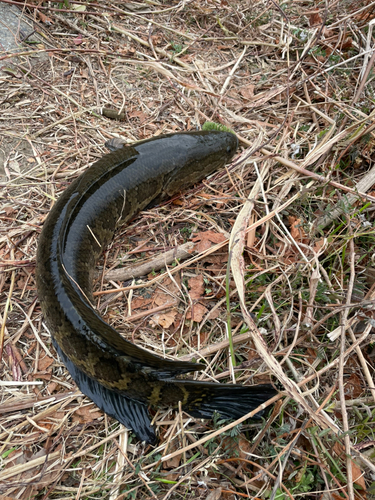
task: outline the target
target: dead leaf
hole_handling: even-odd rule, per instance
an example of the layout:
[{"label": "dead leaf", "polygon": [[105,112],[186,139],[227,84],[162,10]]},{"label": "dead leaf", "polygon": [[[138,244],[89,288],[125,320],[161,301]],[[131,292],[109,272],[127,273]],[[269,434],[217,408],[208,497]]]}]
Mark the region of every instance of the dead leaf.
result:
[{"label": "dead leaf", "polygon": [[81,45],[83,42],[83,36],[84,35],[80,34],[74,39],[73,38],[73,43],[76,45]]},{"label": "dead leaf", "polygon": [[204,232],[199,233],[191,240],[194,242],[199,242],[196,246],[196,250],[200,253],[210,248],[214,245],[225,241],[225,236],[221,233],[216,232],[211,230]]},{"label": "dead leaf", "polygon": [[251,84],[250,85],[240,88],[240,93],[246,100],[250,100],[254,98],[254,90],[255,86]]},{"label": "dead leaf", "polygon": [[151,38],[154,45],[160,45],[163,41],[163,37],[160,35],[152,35]]},{"label": "dead leaf", "polygon": [[49,367],[54,363],[54,359],[46,355],[44,357],[40,357],[38,361],[38,371],[42,372],[46,371],[48,367]]},{"label": "dead leaf", "polygon": [[305,242],[306,242],[307,239],[306,234],[301,224],[302,224],[301,219],[293,216],[289,216],[288,219],[290,226],[290,231],[291,235],[296,241]]},{"label": "dead leaf", "polygon": [[205,257],[203,261],[205,264],[209,263],[213,265],[217,265],[219,269],[223,269],[228,261],[228,253],[219,252],[215,252],[215,253],[209,255]]},{"label": "dead leaf", "polygon": [[52,413],[49,417],[44,419],[38,420],[38,424],[42,427],[45,428],[50,429],[54,427],[58,427],[59,426],[58,422],[62,421],[65,415],[66,414],[62,411],[57,411]]},{"label": "dead leaf", "polygon": [[323,35],[326,40],[325,40],[327,43],[327,39],[331,37],[334,37],[335,41],[337,41],[337,36],[335,36],[335,31],[333,30],[331,30],[325,26],[324,25],[322,32]]},{"label": "dead leaf", "polygon": [[16,211],[13,207],[7,206],[6,205],[3,209],[8,217],[11,215],[15,214],[16,212]]},{"label": "dead leaf", "polygon": [[[168,277],[164,278],[160,284],[160,287],[157,289],[152,298],[152,306],[159,306],[178,305],[178,296],[180,292],[179,288],[180,284],[180,274],[174,274],[174,280]],[[177,313],[177,309],[173,308],[164,312],[157,313],[152,316],[150,323],[153,326],[159,325],[164,328],[168,328],[172,325],[176,318]],[[163,291],[167,289],[170,293]]]},{"label": "dead leaf", "polygon": [[208,319],[215,319],[219,317],[221,313],[219,309],[220,308],[215,308],[217,309],[213,309],[209,312]]},{"label": "dead leaf", "polygon": [[142,309],[148,306],[152,303],[152,298],[137,297],[132,300],[131,305],[132,311],[134,311],[138,309]]},{"label": "dead leaf", "polygon": [[[285,91],[285,86],[278,86],[280,87],[273,88],[255,95],[251,100],[251,104],[248,104],[247,107],[248,110],[263,106],[271,100],[276,98],[280,99],[280,95]],[[237,116],[232,112],[228,110],[228,114],[234,119],[236,119],[240,122],[244,123],[250,121],[246,118]]]},{"label": "dead leaf", "polygon": [[132,57],[135,55],[136,51],[136,49],[132,47],[126,47],[120,48],[120,47],[117,49],[118,53],[125,57]]},{"label": "dead leaf", "polygon": [[197,304],[193,304],[191,310],[186,314],[187,319],[191,319],[193,321],[200,323],[204,317],[208,312],[208,309],[200,303],[195,303]]},{"label": "dead leaf", "polygon": [[171,203],[173,204],[171,205],[179,206],[183,206],[185,205],[185,201],[177,198],[175,199],[173,199]]},{"label": "dead leaf", "polygon": [[49,394],[53,394],[56,389],[56,388],[58,384],[55,382],[50,382],[47,386],[47,390]]},{"label": "dead leaf", "polygon": [[14,171],[19,174],[21,173],[20,165],[18,161],[16,160],[10,160],[8,163],[9,168],[10,168]]},{"label": "dead leaf", "polygon": [[[176,273],[173,277],[173,281],[170,277],[166,277],[161,281],[159,286],[152,298],[153,304],[159,306],[168,303],[175,303],[180,293],[181,277],[179,273]],[[168,290],[168,293],[163,290]]]},{"label": "dead leaf", "polygon": [[[200,348],[201,348],[209,342],[210,342],[210,332],[206,331],[201,331],[199,334],[199,341]],[[191,339],[192,345],[193,347],[197,347],[198,345],[198,335],[193,335]]]},{"label": "dead leaf", "polygon": [[354,374],[351,374],[349,378],[345,380],[345,398],[348,399],[353,399],[357,398],[362,394],[363,390],[361,382],[361,380],[357,374],[353,373]]},{"label": "dead leaf", "polygon": [[27,290],[32,290],[36,288],[32,285],[26,285],[27,283],[27,279],[23,276],[17,281],[17,286],[15,287],[21,290],[22,290],[25,288]]},{"label": "dead leaf", "polygon": [[190,278],[188,281],[189,287],[189,294],[192,300],[197,300],[201,298],[204,294],[204,284],[203,277],[202,275],[198,275],[198,276]]},{"label": "dead leaf", "polygon": [[82,12],[86,11],[86,6],[84,5],[73,5],[73,9],[77,11]]},{"label": "dead leaf", "polygon": [[147,119],[147,116],[143,111],[139,110],[133,110],[128,113],[129,118],[137,118],[142,122]]},{"label": "dead leaf", "polygon": [[313,364],[317,357],[317,353],[315,349],[310,347],[309,346],[306,350],[307,357],[307,361],[312,365]]},{"label": "dead leaf", "polygon": [[351,37],[347,37],[345,41],[341,44],[340,45],[340,49],[343,50],[347,50],[353,47],[353,39]]},{"label": "dead leaf", "polygon": [[314,12],[308,15],[309,22],[309,27],[321,25],[322,23],[322,19],[319,12]]},{"label": "dead leaf", "polygon": [[194,54],[185,54],[181,56],[179,56],[179,59],[186,63],[190,63],[195,58]]},{"label": "dead leaf", "polygon": [[41,22],[47,24],[51,25],[55,23],[53,21],[52,19],[41,12],[39,11],[37,11],[37,14]]},{"label": "dead leaf", "polygon": [[180,475],[178,472],[176,473],[163,474],[163,477],[165,480],[177,482],[176,481],[179,479]]},{"label": "dead leaf", "polygon": [[234,458],[235,457],[246,459],[248,458],[248,453],[250,452],[251,446],[250,442],[241,435],[234,437],[226,436],[223,440],[222,446],[226,454]]},{"label": "dead leaf", "polygon": [[318,240],[317,240],[314,245],[313,248],[316,253],[319,253],[322,248],[324,248],[325,244],[325,240],[326,239],[322,238]]},{"label": "dead leaf", "polygon": [[356,463],[352,460],[351,462],[352,466],[352,474],[353,482],[357,485],[361,487],[365,492],[366,490],[366,486],[365,481],[363,475],[364,473]]},{"label": "dead leaf", "polygon": [[177,313],[177,309],[173,309],[169,311],[164,313],[158,313],[154,314],[150,320],[150,322],[151,326],[155,326],[159,325],[163,328],[169,328],[174,322],[176,318]]},{"label": "dead leaf", "polygon": [[153,298],[153,302],[155,306],[160,306],[165,305],[166,307],[169,303],[169,305],[173,305],[177,304],[178,301],[172,296],[167,293],[160,291],[159,291],[155,293]]},{"label": "dead leaf", "polygon": [[[180,464],[182,456],[182,454],[179,454],[165,461],[163,465],[163,469],[167,469],[168,470],[177,468]],[[176,441],[173,441],[171,445],[168,448],[168,454],[170,454],[178,449],[178,445],[177,445]]]},{"label": "dead leaf", "polygon": [[85,423],[89,423],[92,422],[97,419],[103,417],[103,413],[94,405],[92,403],[92,405],[80,407],[74,413],[72,418],[73,422]]},{"label": "dead leaf", "polygon": [[[363,473],[357,464],[352,460],[351,462],[352,466],[352,471],[353,479],[354,483],[358,485],[366,491],[366,488],[363,476],[362,475]],[[343,445],[337,442],[334,443],[333,449],[338,456],[344,459],[346,457],[345,450]]]}]

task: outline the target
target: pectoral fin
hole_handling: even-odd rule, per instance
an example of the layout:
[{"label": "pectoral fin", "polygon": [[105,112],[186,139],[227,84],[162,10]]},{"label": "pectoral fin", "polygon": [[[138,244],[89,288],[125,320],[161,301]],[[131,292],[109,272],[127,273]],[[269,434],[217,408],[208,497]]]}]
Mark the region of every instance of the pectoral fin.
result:
[{"label": "pectoral fin", "polygon": [[95,380],[90,378],[72,363],[55,342],[53,342],[56,350],[80,390],[87,396],[102,410],[107,414],[117,420],[135,433],[140,440],[152,444],[156,443],[156,437],[154,429],[153,429],[147,407],[145,404],[130,399],[116,392],[106,388],[100,384]]}]

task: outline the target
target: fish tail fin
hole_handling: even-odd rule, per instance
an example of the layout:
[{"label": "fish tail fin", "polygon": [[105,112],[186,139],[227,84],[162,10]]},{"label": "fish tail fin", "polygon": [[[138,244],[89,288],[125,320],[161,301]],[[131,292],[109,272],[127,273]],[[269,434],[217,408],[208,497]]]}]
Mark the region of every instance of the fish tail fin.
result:
[{"label": "fish tail fin", "polygon": [[[184,411],[197,418],[210,419],[215,411],[219,413],[222,418],[227,419],[238,419],[250,412],[269,399],[276,395],[278,392],[272,385],[268,384],[249,386],[210,383],[191,381],[185,381],[181,383],[188,394],[188,400],[183,406]],[[263,414],[265,410],[261,410],[252,418],[260,418]]]}]

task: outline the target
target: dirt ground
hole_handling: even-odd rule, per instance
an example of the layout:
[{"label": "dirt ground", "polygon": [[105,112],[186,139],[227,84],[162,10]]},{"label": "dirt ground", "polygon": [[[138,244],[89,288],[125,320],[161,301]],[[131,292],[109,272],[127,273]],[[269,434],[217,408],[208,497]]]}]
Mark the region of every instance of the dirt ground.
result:
[{"label": "dirt ground", "polygon": [[[375,2],[333,1],[171,0],[94,3],[82,1],[49,2],[0,0],[0,325],[1,374],[0,437],[0,495],[2,499],[231,499],[370,499],[375,497],[375,230],[375,131],[374,38]],[[35,259],[39,233],[52,205],[68,185],[106,152],[104,142],[119,137],[129,143],[167,133],[200,129],[207,120],[230,128],[237,134],[240,146],[232,164],[167,203],[145,211],[116,232],[113,242],[98,263],[95,285],[96,308],[127,339],[168,359],[203,359],[208,368],[195,374],[195,379],[250,385],[271,382],[280,393],[268,403],[263,420],[200,420],[166,407],[152,411],[159,441],[156,446],[141,444],[132,432],[102,412],[78,390],[55,351],[41,313],[35,282]]]}]

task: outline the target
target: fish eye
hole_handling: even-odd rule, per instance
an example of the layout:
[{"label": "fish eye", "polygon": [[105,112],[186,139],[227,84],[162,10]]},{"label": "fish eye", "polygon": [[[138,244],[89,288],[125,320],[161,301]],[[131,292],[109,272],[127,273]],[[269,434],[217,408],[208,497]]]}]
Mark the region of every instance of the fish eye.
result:
[{"label": "fish eye", "polygon": [[232,147],[228,146],[226,151],[227,151],[228,154],[231,153],[231,148]]}]

